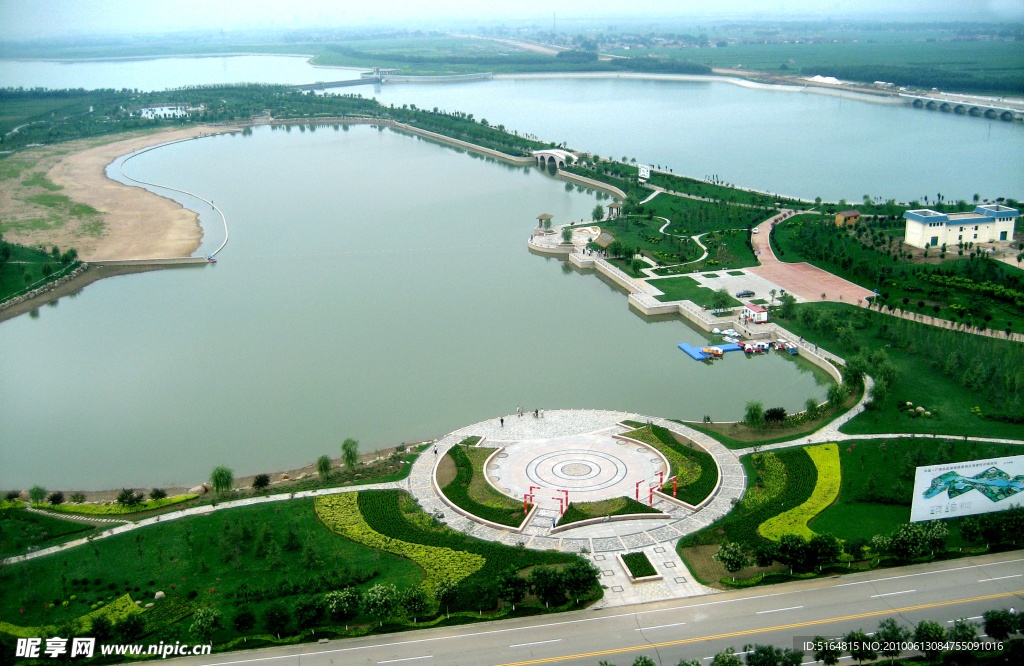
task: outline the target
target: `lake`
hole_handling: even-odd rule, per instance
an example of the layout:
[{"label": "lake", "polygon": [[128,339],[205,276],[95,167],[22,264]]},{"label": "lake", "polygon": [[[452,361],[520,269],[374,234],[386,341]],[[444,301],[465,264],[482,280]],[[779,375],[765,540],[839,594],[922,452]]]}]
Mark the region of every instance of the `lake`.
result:
[{"label": "lake", "polygon": [[[596,199],[532,167],[511,167],[388,130],[353,125],[348,131],[323,127],[314,130],[257,128],[251,136],[219,136],[170,146],[135,157],[125,169],[134,177],[211,195],[228,216],[232,238],[216,265],[118,277],[93,284],[71,299],[0,325],[0,421],[5,425],[0,450],[0,487],[95,488],[199,483],[217,463],[246,475],[309,463],[324,452],[337,457],[342,439],[355,436],[367,450],[441,435],[466,424],[512,412],[518,407],[619,409],[672,417],[734,419],[750,398],[798,411],[809,396],[824,400],[827,386],[819,371],[791,358],[771,355],[750,359],[734,353],[711,366],[693,361],[675,347],[679,342],[701,343],[705,338],[679,320],[646,321],[629,310],[625,296],[595,276],[563,271],[563,262],[530,254],[525,242],[540,212],[552,213],[556,221],[582,218]],[[204,216],[211,242],[220,240],[219,218]]]}]

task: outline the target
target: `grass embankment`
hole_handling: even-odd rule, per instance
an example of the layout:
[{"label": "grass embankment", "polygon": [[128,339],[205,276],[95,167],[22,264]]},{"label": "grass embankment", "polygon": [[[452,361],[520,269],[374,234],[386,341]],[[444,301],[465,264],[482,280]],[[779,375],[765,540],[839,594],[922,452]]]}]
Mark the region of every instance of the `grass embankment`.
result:
[{"label": "grass embankment", "polygon": [[[676,498],[692,505],[697,505],[710,495],[718,481],[718,467],[713,457],[702,448],[688,441],[683,442],[666,428],[655,425],[648,425],[626,420],[625,424],[638,428],[623,435],[645,443],[655,448],[665,456],[670,465],[670,471],[666,478],[677,477]],[[667,482],[662,486],[662,492],[672,495],[672,484]]]},{"label": "grass embankment", "polygon": [[813,202],[805,202],[793,199],[763,193],[744,190],[719,184],[715,184],[693,178],[658,172],[653,172],[648,180],[650,184],[675,192],[711,199],[757,207],[801,209],[814,206]]},{"label": "grass embankment", "polygon": [[22,504],[22,508],[8,507],[0,509],[0,559],[23,554],[30,548],[46,548],[71,539],[79,538],[96,530],[94,526],[82,523],[63,520],[26,511]]},{"label": "grass embankment", "polygon": [[622,559],[633,578],[639,578],[657,575],[657,572],[647,556],[643,551],[623,554]]},{"label": "grass embankment", "polygon": [[155,500],[146,500],[130,506],[116,503],[99,505],[70,503],[54,504],[43,503],[33,504],[34,508],[57,513],[76,514],[86,516],[105,516],[133,514],[157,510],[183,503],[199,497],[195,494],[187,494]]},{"label": "grass embankment", "polygon": [[[424,574],[412,561],[368,548],[333,534],[317,521],[312,500],[296,500],[228,510],[153,525],[137,531],[95,541],[88,545],[4,568],[0,574],[0,617],[23,626],[59,625],[128,594],[146,604],[161,590],[168,598],[156,601],[154,609],[146,611],[159,617],[164,606],[186,606],[186,615],[200,606],[212,606],[224,613],[227,627],[213,637],[218,643],[242,634],[231,628],[230,619],[240,610],[250,610],[258,616],[274,602],[288,605],[317,593],[351,585],[363,590],[375,583],[392,583],[401,588],[419,584]],[[189,640],[188,621],[154,625],[155,638],[167,641]]]},{"label": "grass embankment", "polygon": [[444,495],[457,506],[474,515],[489,521],[517,528],[525,518],[522,504],[498,492],[486,481],[484,463],[495,450],[472,448],[480,437],[473,437],[465,440],[458,445],[450,448],[446,455],[454,463],[456,470],[455,478],[441,489]]},{"label": "grass embankment", "polygon": [[[842,539],[869,539],[877,534],[886,534],[909,521],[915,467],[950,463],[1020,454],[1020,446],[1005,444],[979,444],[955,440],[939,440],[906,437],[883,440],[845,441],[839,449],[842,472],[842,484],[837,500],[810,522],[809,528],[818,533],[830,533]],[[961,546],[955,524],[951,524],[951,546]]]},{"label": "grass embankment", "polygon": [[[713,307],[712,297],[716,291],[701,285],[693,277],[683,276],[652,280],[650,284],[664,293],[656,298],[660,301],[665,302],[681,300],[689,300],[697,305],[705,307],[710,311]],[[726,308],[737,307],[742,304],[730,295]]]},{"label": "grass embankment", "polygon": [[628,497],[621,497],[600,501],[579,503],[571,502],[558,521],[556,526],[561,526],[589,519],[611,516],[654,513],[661,513],[660,511]]},{"label": "grass embankment", "polygon": [[[795,334],[849,360],[857,355],[884,354],[896,370],[885,400],[876,400],[876,407],[855,417],[840,429],[845,433],[910,433],[1024,439],[1024,423],[1002,422],[984,416],[1015,415],[1024,401],[1024,383],[1018,384],[1017,377],[1024,375],[1024,349],[1017,343],[950,331],[912,321],[902,320],[846,304],[815,303],[796,306],[795,317],[778,322]],[[908,414],[907,401],[932,413],[930,417]],[[975,408],[984,406],[981,417]]]},{"label": "grass embankment", "polygon": [[62,261],[60,253],[56,256],[50,252],[6,242],[0,238],[0,302],[21,295],[55,280],[72,271],[81,264],[75,260]]}]

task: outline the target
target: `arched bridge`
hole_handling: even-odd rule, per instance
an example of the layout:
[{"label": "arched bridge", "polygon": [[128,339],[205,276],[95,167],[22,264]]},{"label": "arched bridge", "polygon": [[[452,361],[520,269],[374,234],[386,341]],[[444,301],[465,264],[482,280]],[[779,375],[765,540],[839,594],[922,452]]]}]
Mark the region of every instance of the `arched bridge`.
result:
[{"label": "arched bridge", "polygon": [[559,168],[563,168],[576,162],[576,154],[562,149],[552,148],[532,151],[532,155],[537,159],[539,165],[551,164]]},{"label": "arched bridge", "polygon": [[998,104],[986,104],[975,101],[967,101],[901,93],[900,97],[915,107],[951,113],[1009,121],[1024,121],[1024,109]]}]

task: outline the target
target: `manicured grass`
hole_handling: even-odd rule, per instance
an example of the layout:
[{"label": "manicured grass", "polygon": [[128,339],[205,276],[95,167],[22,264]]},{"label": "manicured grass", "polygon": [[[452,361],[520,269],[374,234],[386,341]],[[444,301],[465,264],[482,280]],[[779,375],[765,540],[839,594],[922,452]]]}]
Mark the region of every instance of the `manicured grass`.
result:
[{"label": "manicured grass", "polygon": [[625,564],[634,578],[638,578],[657,575],[657,572],[647,556],[642,550],[637,552],[622,554],[622,559]]},{"label": "manicured grass", "polygon": [[114,503],[101,505],[65,503],[54,505],[45,503],[33,504],[34,508],[60,513],[103,516],[132,514],[159,509],[186,502],[199,496],[195,494],[187,494],[156,500],[147,500],[133,506],[128,506]]},{"label": "manicured grass", "polygon": [[728,229],[745,230],[756,225],[775,214],[775,208],[754,208],[722,202],[711,203],[667,194],[660,194],[637,210],[641,214],[651,214],[664,217],[672,221],[671,232],[677,234],[697,234]]},{"label": "manicured grass", "polygon": [[[765,521],[758,528],[759,535],[776,542],[787,534],[798,534],[808,540],[815,535],[808,527],[808,522],[832,504],[838,497],[841,483],[840,460],[837,444],[832,443],[803,448],[813,461],[816,472],[816,481],[810,497],[803,503]],[[791,483],[793,479],[789,477],[786,483]]]},{"label": "manicured grass", "polygon": [[661,513],[660,511],[631,498],[621,497],[595,502],[576,503],[571,501],[556,525],[561,526],[584,520],[608,516],[653,513]]},{"label": "manicured grass", "polygon": [[617,218],[600,222],[600,226],[603,232],[611,234],[617,241],[660,263],[673,263],[699,257],[702,252],[698,246],[688,239],[680,239],[673,236],[660,233],[659,230],[665,223],[658,219],[650,219],[640,216],[621,216]]},{"label": "manicured grass", "polygon": [[441,490],[452,503],[468,512],[485,520],[504,525],[519,527],[525,517],[522,504],[497,492],[489,485],[484,477],[483,465],[494,449],[469,449],[469,453],[461,446],[452,446],[446,454],[454,462],[456,469],[456,477]]},{"label": "manicured grass", "polygon": [[778,197],[774,195],[748,191],[734,188],[723,185],[717,185],[691,178],[658,172],[653,172],[649,180],[651,184],[676,192],[729,202],[747,204],[756,206],[773,207],[780,202],[785,208],[805,208],[813,206],[813,203]]},{"label": "manicured grass", "polygon": [[[169,599],[157,601],[154,610],[181,597],[220,609],[228,620],[242,607],[259,614],[274,598],[289,607],[302,596],[356,583],[362,590],[375,583],[394,583],[401,589],[423,581],[423,572],[410,560],[382,553],[335,535],[316,520],[312,500],[305,499],[230,509],[153,525],[35,560],[6,567],[0,572],[0,619],[15,619],[24,626],[56,625],[90,611],[100,601],[108,603],[127,593],[147,604],[158,590],[166,593]],[[187,622],[161,628],[155,636],[162,639],[187,638]],[[231,630],[217,640],[240,635]],[[241,603],[238,596],[245,590],[248,601]]]},{"label": "manicured grass", "polygon": [[[680,300],[689,300],[698,305],[713,309],[712,298],[714,291],[699,284],[694,278],[687,276],[669,278],[661,278],[649,281],[649,283],[665,293],[656,297],[659,301],[666,302]],[[742,304],[730,295],[727,307],[735,307]]]},{"label": "manicured grass", "polygon": [[[691,505],[697,505],[710,495],[718,481],[718,468],[713,457],[698,445],[682,443],[668,428],[654,425],[649,426],[633,421],[625,421],[626,425],[637,427],[634,431],[623,434],[646,443],[656,448],[670,461],[670,472],[667,478],[678,476],[676,492],[677,498]],[[672,483],[665,482],[661,490],[667,494],[672,494]]]},{"label": "manicured grass", "polygon": [[5,508],[0,511],[0,559],[25,553],[29,547],[45,548],[66,541],[70,538],[79,538],[96,529],[92,525],[64,520],[29,512],[22,508]]},{"label": "manicured grass", "polygon": [[886,534],[908,521],[915,467],[1021,454],[1021,447],[1008,444],[986,444],[966,443],[961,440],[939,440],[904,437],[885,440],[869,440],[844,442],[839,450],[842,473],[842,485],[838,500],[810,522],[810,528],[816,533],[830,533],[842,539],[870,538],[877,534]]},{"label": "manicured grass", "polygon": [[[1024,439],[1024,425],[987,420],[970,413],[973,406],[988,405],[988,411],[996,412],[1004,409],[993,403],[1005,394],[983,382],[975,389],[966,387],[958,378],[971,367],[957,361],[955,376],[948,375],[929,361],[933,360],[912,347],[893,344],[886,333],[891,327],[900,326],[912,332],[924,329],[928,332],[939,330],[920,323],[902,320],[846,304],[830,303],[810,303],[797,306],[798,316],[779,322],[786,328],[809,341],[843,357],[848,357],[860,351],[867,353],[884,351],[899,372],[881,409],[865,411],[843,426],[842,432],[851,434],[872,433],[906,433],[962,435],[1016,439]],[[850,342],[844,346],[834,332],[821,330],[805,322],[798,312],[804,308],[810,308],[819,314],[828,313],[850,336]],[[911,418],[904,409],[897,409],[898,403],[909,401],[933,412],[933,418]],[[1004,348],[1013,349],[1014,342],[977,338],[996,352]],[[955,336],[971,337],[967,333],[949,334]]]}]

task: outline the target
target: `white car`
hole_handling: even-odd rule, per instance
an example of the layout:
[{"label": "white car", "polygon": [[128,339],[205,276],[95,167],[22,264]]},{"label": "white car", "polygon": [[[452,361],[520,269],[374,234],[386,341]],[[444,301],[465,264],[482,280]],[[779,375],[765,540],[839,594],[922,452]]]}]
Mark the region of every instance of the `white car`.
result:
[{"label": "white car", "polygon": [[753,234],[757,234],[759,233],[759,229],[758,227],[754,227],[751,233]]}]

